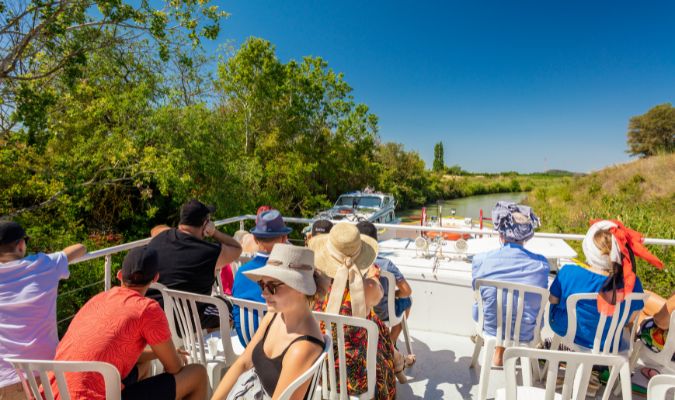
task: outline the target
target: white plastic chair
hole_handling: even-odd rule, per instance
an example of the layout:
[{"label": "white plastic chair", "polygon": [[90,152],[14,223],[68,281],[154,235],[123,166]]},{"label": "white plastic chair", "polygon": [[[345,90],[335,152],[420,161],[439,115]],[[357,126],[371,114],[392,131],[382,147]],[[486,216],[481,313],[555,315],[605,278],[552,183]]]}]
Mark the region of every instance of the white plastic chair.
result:
[{"label": "white plastic chair", "polygon": [[329,352],[332,350],[332,340],[330,335],[325,334],[323,337],[324,343],[324,347],[321,354],[309,369],[291,383],[281,395],[279,399],[282,400],[289,400],[296,390],[302,385],[310,379],[312,379],[307,391],[311,395],[307,398],[312,399],[319,379],[321,370],[327,360]]},{"label": "white plastic chair", "polygon": [[[631,367],[635,367],[638,357],[646,364],[653,365],[660,371],[667,374],[675,374],[675,362],[672,361],[672,357],[675,352],[675,333],[670,333],[661,352],[656,353],[648,349],[641,341],[637,340],[631,359]],[[670,317],[669,332],[675,332],[675,312],[673,312]]]},{"label": "white plastic chair", "polygon": [[104,380],[105,388],[105,398],[109,400],[121,400],[121,380],[119,372],[116,367],[111,364],[105,362],[89,361],[55,361],[20,359],[4,359],[13,365],[22,382],[25,391],[30,391],[30,393],[25,393],[27,400],[31,395],[38,399],[42,399],[37,382],[34,376],[34,372],[38,372],[44,389],[46,400],[53,400],[54,396],[47,373],[52,372],[55,377],[60,398],[64,400],[69,400],[71,399],[64,373],[67,372],[91,372],[101,374]]},{"label": "white plastic chair", "polygon": [[[648,400],[666,400],[666,395],[670,389],[675,389],[675,375],[657,375],[650,379],[648,386],[647,395]],[[671,400],[673,397],[671,395]]]},{"label": "white plastic chair", "polygon": [[[634,324],[627,337],[624,338],[624,329],[631,314],[630,309],[632,302],[646,299],[648,295],[643,293],[632,293],[622,302],[622,306],[617,305],[612,316],[601,315],[596,330],[592,348],[585,348],[574,343],[577,329],[577,302],[585,300],[593,301],[596,305],[598,293],[580,293],[569,296],[566,301],[568,323],[566,335],[562,337],[554,333],[551,343],[551,349],[558,349],[561,343],[576,352],[599,354],[621,355],[629,363],[633,346],[635,333],[637,329],[637,323]],[[607,383],[607,388],[613,388],[618,374],[611,373]],[[627,350],[620,351],[620,346],[623,337],[629,346]],[[609,330],[603,343],[602,339],[603,330],[609,322]],[[610,390],[606,390],[603,396],[603,400],[609,399]],[[630,385],[630,376],[627,381]]]},{"label": "white plastic chair", "polygon": [[[515,283],[481,279],[476,279],[475,284],[475,295],[477,299],[478,311],[477,337],[471,363],[472,368],[476,367],[481,347],[485,345],[479,384],[478,400],[486,400],[489,383],[489,379],[492,366],[492,357],[496,346],[502,346],[506,348],[520,346],[534,347],[541,342],[540,334],[543,315],[549,294],[548,290],[543,288]],[[539,296],[540,301],[535,323],[533,339],[529,342],[520,342],[520,335],[521,326],[524,309],[524,299],[527,294],[531,296]],[[495,312],[497,317],[496,336],[490,336],[483,330],[484,318],[484,308],[481,289],[487,287],[495,288],[497,308]],[[531,385],[531,376],[532,366],[526,357],[521,362],[525,383]],[[534,366],[538,375],[539,367],[535,362]],[[502,304],[504,296],[506,297],[506,305]],[[517,300],[514,317],[514,304]]]},{"label": "white plastic chair", "polygon": [[[623,388],[623,399],[628,400],[632,398],[629,367],[624,357],[613,355],[578,353],[566,351],[557,351],[516,347],[505,349],[504,358],[504,365],[506,382],[505,389],[498,390],[496,394],[496,400],[547,400],[560,399],[564,400],[585,398],[591,370],[594,365],[608,366],[614,375],[620,371]],[[545,388],[534,387],[530,385],[517,386],[516,379],[516,368],[515,363],[518,358],[528,358],[535,362],[541,359],[556,367],[548,369]],[[562,394],[555,393],[558,374],[558,367],[561,362],[566,362]],[[609,387],[604,393],[610,392]]]},{"label": "white plastic chair", "polygon": [[[337,355],[339,363],[339,383],[335,371],[335,343],[331,343],[331,347],[328,358],[327,367],[323,368],[321,393],[323,399],[351,399],[370,400],[375,396],[376,373],[376,362],[378,337],[379,331],[375,322],[362,318],[338,315],[319,312],[314,312],[316,319],[325,324],[325,332],[330,333],[334,327],[337,334]],[[347,395],[347,372],[345,346],[345,327],[355,327],[367,329],[367,348],[366,355],[367,377],[367,391],[359,395]]]},{"label": "white plastic chair", "polygon": [[[267,311],[267,304],[233,297],[227,297],[232,303],[234,305],[239,307],[239,320],[240,328],[245,344],[248,345],[261,321]],[[237,340],[236,337],[233,337],[233,340]]]},{"label": "white plastic chair", "polygon": [[390,328],[399,324],[400,323],[402,328],[402,332],[404,336],[407,353],[412,355],[412,350],[405,312],[399,317],[396,316],[395,309],[395,301],[396,281],[394,276],[391,272],[385,271],[381,271],[380,274],[388,281],[387,302],[389,320],[384,323]]},{"label": "white plastic chair", "polygon": [[[211,387],[218,384],[225,370],[233,364],[237,357],[234,352],[230,338],[230,322],[228,308],[222,300],[209,296],[168,289],[163,289],[162,292],[165,297],[165,313],[171,326],[176,328],[182,338],[183,346],[188,353],[191,362],[203,365],[207,370]],[[217,308],[220,321],[220,339],[222,346],[222,354],[219,350],[216,354],[211,354],[204,338],[204,334],[197,309],[197,303],[208,304]]]}]

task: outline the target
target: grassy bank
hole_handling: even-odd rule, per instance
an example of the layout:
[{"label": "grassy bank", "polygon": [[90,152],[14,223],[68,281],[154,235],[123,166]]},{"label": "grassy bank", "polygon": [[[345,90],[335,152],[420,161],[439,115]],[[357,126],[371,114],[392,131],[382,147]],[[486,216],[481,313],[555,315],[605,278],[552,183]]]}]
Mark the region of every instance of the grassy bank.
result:
[{"label": "grassy bank", "polygon": [[436,197],[429,200],[434,201],[440,199],[452,199],[486,194],[503,193],[528,192],[538,188],[570,182],[572,178],[568,176],[553,175],[545,174],[526,174],[507,173],[503,174],[494,174],[450,175],[436,176],[434,182],[436,186],[435,193]]},{"label": "grassy bank", "polygon": [[[589,220],[597,218],[619,219],[627,226],[640,232],[646,237],[654,237],[670,239],[675,238],[675,155],[656,156],[610,167],[583,177],[565,178],[553,184],[535,187],[528,195],[527,201],[542,219],[542,231],[550,232],[585,233],[589,226]],[[675,269],[673,265],[675,258],[675,248],[663,246],[648,246],[652,252],[664,262],[664,271],[657,270],[641,260],[638,261],[638,275],[646,288],[665,296],[671,295],[675,286]],[[570,244],[581,254],[580,242],[574,242]]]}]

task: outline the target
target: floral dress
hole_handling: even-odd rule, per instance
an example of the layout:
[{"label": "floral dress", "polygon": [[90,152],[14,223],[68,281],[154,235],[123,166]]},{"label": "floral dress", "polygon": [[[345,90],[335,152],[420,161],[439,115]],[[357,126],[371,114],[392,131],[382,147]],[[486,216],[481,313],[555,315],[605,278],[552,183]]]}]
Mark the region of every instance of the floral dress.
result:
[{"label": "floral dress", "polygon": [[[371,309],[367,318],[377,324],[379,332],[376,363],[376,377],[375,400],[396,399],[396,380],[394,372],[394,348],[389,335],[389,330]],[[367,332],[364,328],[348,327],[345,331],[345,353],[347,365],[347,387],[350,395],[365,393],[367,389],[367,373],[366,362]],[[351,316],[351,299],[348,288],[346,288],[339,314]],[[315,311],[324,311],[328,301],[328,293],[324,298],[317,301],[314,306]],[[339,360],[336,352],[335,359],[336,374],[339,374]],[[337,335],[334,329],[332,333],[334,343],[337,343]],[[326,328],[322,325],[322,330]]]}]

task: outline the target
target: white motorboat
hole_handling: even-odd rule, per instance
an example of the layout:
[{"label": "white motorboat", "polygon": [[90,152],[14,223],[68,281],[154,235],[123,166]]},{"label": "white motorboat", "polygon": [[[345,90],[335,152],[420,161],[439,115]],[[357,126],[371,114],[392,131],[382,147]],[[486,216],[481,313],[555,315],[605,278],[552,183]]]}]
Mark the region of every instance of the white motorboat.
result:
[{"label": "white motorboat", "polygon": [[375,223],[397,224],[401,221],[396,217],[395,213],[396,201],[392,195],[370,190],[365,190],[346,193],[340,195],[333,207],[318,214],[316,219],[327,219],[334,222],[347,221],[355,222],[365,220]]}]

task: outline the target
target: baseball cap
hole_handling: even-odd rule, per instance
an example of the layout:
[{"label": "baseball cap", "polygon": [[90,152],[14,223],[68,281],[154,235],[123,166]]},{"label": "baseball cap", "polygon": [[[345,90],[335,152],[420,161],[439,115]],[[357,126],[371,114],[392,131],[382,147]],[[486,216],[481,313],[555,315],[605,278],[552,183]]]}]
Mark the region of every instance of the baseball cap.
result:
[{"label": "baseball cap", "polygon": [[156,250],[144,246],[142,247],[131,249],[124,259],[122,266],[122,277],[125,284],[144,285],[152,281],[158,271],[158,254]]},{"label": "baseball cap", "polygon": [[216,209],[211,205],[208,206],[195,199],[192,199],[181,207],[179,224],[198,227],[202,225],[206,219],[208,215],[214,213]]},{"label": "baseball cap", "polygon": [[314,222],[311,229],[311,233],[312,237],[314,237],[319,234],[325,234],[329,233],[333,226],[333,223],[328,220],[322,219]]},{"label": "baseball cap", "polygon": [[12,221],[0,221],[0,245],[9,244],[17,241],[22,238],[26,237],[26,233],[21,225],[16,222]]}]

